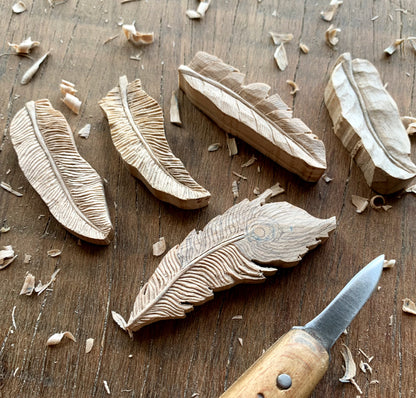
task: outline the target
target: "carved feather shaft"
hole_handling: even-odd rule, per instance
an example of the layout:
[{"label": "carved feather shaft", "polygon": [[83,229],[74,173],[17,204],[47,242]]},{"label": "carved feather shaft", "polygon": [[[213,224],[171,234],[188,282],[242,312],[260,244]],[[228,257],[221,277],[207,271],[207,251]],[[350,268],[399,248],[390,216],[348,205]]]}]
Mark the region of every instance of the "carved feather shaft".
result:
[{"label": "carved feather shaft", "polygon": [[133,310],[127,323],[118,313],[113,313],[114,320],[124,329],[131,333],[150,323],[169,318],[184,318],[186,312],[191,311],[194,305],[199,305],[212,298],[215,291],[226,289],[236,284],[244,282],[262,282],[265,275],[273,274],[277,269],[262,266],[258,263],[276,266],[292,266],[299,262],[304,254],[324,240],[335,227],[335,217],[328,219],[316,219],[303,210],[284,202],[264,204],[271,194],[270,190],[251,202],[246,199],[210,221],[202,231],[192,231],[181,244],[171,249],[162,260],[152,276],[140,291],[135,301]]},{"label": "carved feather shaft", "polygon": [[194,181],[185,168],[182,162],[172,153],[165,136],[162,110],[155,100],[142,89],[140,80],[129,83],[124,75],[120,79],[119,86],[113,89],[100,101],[100,105],[106,114],[110,125],[113,143],[133,175],[141,180],[157,198],[182,208],[189,209],[199,208],[207,205],[210,197],[210,193]]},{"label": "carved feather shaft", "polygon": [[292,113],[288,107],[277,94],[269,96],[270,87],[266,84],[258,83],[243,85],[244,75],[235,68],[222,62],[218,57],[199,51],[188,66],[183,65],[179,67],[179,84],[192,103],[212,119],[227,132],[239,137],[290,171],[309,181],[317,181],[326,169],[326,161],[324,144],[300,119],[292,117]]},{"label": "carved feather shaft", "polygon": [[47,99],[28,102],[13,118],[10,129],[10,135],[17,154],[20,167],[30,183],[48,206],[53,216],[67,229],[75,235],[87,241],[98,244],[108,244],[112,237],[113,232],[100,176],[80,155],[77,151],[71,130],[64,117],[61,113],[53,108]]}]

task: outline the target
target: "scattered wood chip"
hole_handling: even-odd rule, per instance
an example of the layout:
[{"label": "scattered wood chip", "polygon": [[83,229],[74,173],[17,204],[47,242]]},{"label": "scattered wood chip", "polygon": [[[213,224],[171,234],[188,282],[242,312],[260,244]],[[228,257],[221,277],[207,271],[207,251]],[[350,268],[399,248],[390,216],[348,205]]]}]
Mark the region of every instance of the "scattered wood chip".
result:
[{"label": "scattered wood chip", "polygon": [[304,54],[308,54],[310,50],[308,46],[305,44],[301,42],[299,45],[299,47]]},{"label": "scattered wood chip", "polygon": [[16,305],[15,305],[12,310],[12,323],[15,330],[17,330],[17,328],[15,318]]},{"label": "scattered wood chip", "polygon": [[143,52],[141,50],[140,52],[133,56],[128,57],[132,60],[140,61],[141,60],[141,56]]},{"label": "scattered wood chip", "polygon": [[374,195],[370,200],[370,205],[373,209],[377,210],[381,210],[385,204],[385,200],[383,196],[381,195]]},{"label": "scattered wood chip", "polygon": [[32,258],[32,256],[28,254],[25,254],[24,257],[23,263],[25,264],[29,264]]},{"label": "scattered wood chip", "polygon": [[85,139],[88,139],[91,131],[91,124],[86,124],[85,126],[81,128],[78,132],[78,136]]},{"label": "scattered wood chip", "polygon": [[390,259],[392,260],[384,260],[383,267],[383,269],[389,269],[394,267],[396,263],[396,260],[394,259]]},{"label": "scattered wood chip", "polygon": [[62,100],[67,107],[73,112],[78,115],[80,111],[80,106],[81,108],[82,103],[77,97],[69,93],[66,93],[64,98]]},{"label": "scattered wood chip", "polygon": [[231,157],[238,154],[238,147],[237,149],[236,139],[233,137],[231,137],[227,136],[227,145],[229,153],[230,158]]},{"label": "scattered wood chip", "polygon": [[27,10],[27,8],[24,2],[22,1],[20,1],[13,4],[12,9],[13,12],[17,14],[23,13],[23,12]]},{"label": "scattered wood chip", "polygon": [[232,320],[242,320],[243,318],[243,316],[241,315],[236,315],[232,317]]},{"label": "scattered wood chip", "polygon": [[352,203],[356,208],[356,212],[360,214],[364,212],[364,211],[368,206],[369,202],[368,199],[365,198],[360,196],[354,195],[352,195],[351,198]]},{"label": "scattered wood chip", "polygon": [[375,380],[371,380],[369,383],[370,385],[379,384],[380,383],[379,380],[373,379]]},{"label": "scattered wood chip", "polygon": [[187,17],[190,19],[200,19],[204,17],[206,12],[210,6],[211,0],[200,0],[199,6],[198,6],[197,10],[193,10],[189,9],[186,12]]},{"label": "scattered wood chip", "polygon": [[119,34],[117,34],[115,35],[110,37],[106,39],[103,43],[104,45],[108,43],[113,40],[119,36]]},{"label": "scattered wood chip", "polygon": [[299,86],[295,82],[291,80],[287,80],[286,83],[293,88],[292,89],[290,92],[291,95],[295,95],[299,90],[300,92]]},{"label": "scattered wood chip", "polygon": [[389,56],[390,56],[397,51],[397,50],[404,41],[405,39],[403,38],[399,38],[401,39],[396,39],[391,45],[384,49],[384,53]]},{"label": "scattered wood chip", "polygon": [[292,40],[294,36],[293,35],[292,33],[281,33],[269,32],[270,35],[274,44],[278,46],[283,43],[286,43]]},{"label": "scattered wood chip", "polygon": [[405,192],[409,193],[412,193],[416,194],[416,184],[415,184],[411,186],[406,188],[405,191]]},{"label": "scattered wood chip", "polygon": [[51,346],[59,344],[62,340],[65,337],[75,342],[76,342],[76,340],[72,333],[68,331],[64,332],[58,333],[56,333],[49,337],[46,343],[47,346]]},{"label": "scattered wood chip", "polygon": [[16,196],[20,197],[24,195],[23,194],[15,190],[7,183],[3,181],[0,182],[0,187]]},{"label": "scattered wood chip", "polygon": [[113,319],[121,329],[126,330],[127,323],[126,322],[122,316],[116,312],[115,311],[111,311],[112,317]]},{"label": "scattered wood chip", "polygon": [[29,54],[32,48],[33,48],[40,45],[40,41],[32,41],[31,36],[26,39],[18,44],[12,43],[8,43],[8,45],[14,49],[17,54]]},{"label": "scattered wood chip", "polygon": [[32,295],[33,292],[35,288],[35,276],[30,273],[28,273],[25,278],[23,285],[19,294],[20,295]]},{"label": "scattered wood chip", "polygon": [[329,183],[334,179],[332,178],[325,173],[322,177],[326,183]]},{"label": "scattered wood chip", "polygon": [[325,38],[326,42],[330,47],[334,47],[339,41],[339,39],[337,36],[338,33],[341,32],[341,29],[333,27],[335,26],[331,24],[329,28],[326,30],[325,34]]},{"label": "scattered wood chip", "polygon": [[356,365],[353,358],[350,350],[347,346],[343,344],[343,349],[341,352],[342,355],[345,363],[345,372],[343,377],[339,379],[340,382],[353,384],[354,386],[360,394],[362,394],[362,390],[361,389],[356,382],[354,378],[356,375]]},{"label": "scattered wood chip", "polygon": [[109,396],[110,394],[111,396],[111,392],[107,381],[105,379],[103,382],[105,390]]},{"label": "scattered wood chip", "polygon": [[55,281],[56,277],[60,270],[61,269],[57,269],[51,276],[51,279],[47,283],[43,285],[41,281],[39,281],[37,286],[35,288],[35,292],[39,295],[43,292]]},{"label": "scattered wood chip", "polygon": [[14,251],[11,245],[5,245],[1,251],[0,249],[0,270],[4,269],[5,268],[9,265],[10,265],[13,260],[17,257],[14,252]]},{"label": "scattered wood chip", "polygon": [[243,346],[243,339],[239,337],[238,340],[241,346]]},{"label": "scattered wood chip", "polygon": [[411,299],[407,298],[406,298],[402,300],[403,302],[402,309],[404,312],[416,315],[416,305]]},{"label": "scattered wood chip", "polygon": [[200,394],[198,393],[193,393],[191,397],[192,398],[196,398],[200,397]]},{"label": "scattered wood chip", "polygon": [[382,206],[381,206],[384,211],[387,211],[391,209],[393,207],[390,205],[384,205]]},{"label": "scattered wood chip", "polygon": [[62,251],[58,249],[52,249],[47,251],[47,255],[50,257],[56,257],[61,255]]},{"label": "scattered wood chip", "polygon": [[389,318],[389,326],[393,326],[393,316],[392,314]]},{"label": "scattered wood chip", "polygon": [[72,95],[74,95],[78,92],[77,91],[75,88],[75,84],[66,80],[62,79],[59,87],[60,87],[61,94],[65,96],[68,93]]},{"label": "scattered wood chip", "polygon": [[270,198],[272,198],[280,194],[285,192],[285,189],[281,186],[279,182],[276,183],[276,184],[269,188],[272,192]]},{"label": "scattered wood chip", "polygon": [[153,255],[155,256],[159,256],[163,254],[166,250],[166,242],[164,237],[160,237],[158,241],[157,242],[153,244]]},{"label": "scattered wood chip", "polygon": [[274,54],[274,58],[277,65],[280,70],[283,71],[287,68],[288,64],[288,61],[286,51],[284,45],[284,43],[281,43],[276,49]]},{"label": "scattered wood chip", "polygon": [[93,338],[88,338],[86,341],[85,353],[87,353],[91,352],[92,348],[93,348],[94,340]]},{"label": "scattered wood chip", "polygon": [[170,105],[170,122],[177,125],[181,126],[182,124],[180,116],[178,101],[177,96],[175,92],[172,92],[171,100]]},{"label": "scattered wood chip", "polygon": [[330,3],[325,10],[320,13],[322,19],[328,22],[331,22],[339,5],[343,4],[343,1],[339,0],[331,0]]},{"label": "scattered wood chip", "polygon": [[247,177],[244,176],[234,171],[233,170],[232,174],[241,179],[246,180],[247,180]]},{"label": "scattered wood chip", "polygon": [[6,233],[10,231],[10,227],[8,226],[4,226],[0,228],[0,233]]},{"label": "scattered wood chip", "polygon": [[49,51],[45,53],[45,54],[32,64],[32,65],[24,74],[21,80],[21,84],[24,85],[29,83],[32,79],[39,69],[40,65],[44,62],[51,52]]},{"label": "scattered wood chip", "polygon": [[405,128],[408,135],[412,135],[416,133],[416,118],[411,116],[404,116],[400,118]]},{"label": "scattered wood chip", "polygon": [[154,32],[142,33],[144,32],[137,32],[135,26],[135,21],[133,21],[133,23],[129,25],[130,24],[123,24],[122,26],[122,30],[126,37],[128,41],[132,42],[134,44],[139,45],[143,44],[147,45],[153,43],[154,39]]},{"label": "scattered wood chip", "polygon": [[122,4],[124,4],[135,1],[140,1],[138,0],[122,0],[121,3]]},{"label": "scattered wood chip", "polygon": [[372,368],[367,362],[363,362],[361,359],[359,366],[360,370],[364,373],[368,373],[372,374]]},{"label": "scattered wood chip", "polygon": [[374,356],[371,356],[371,357],[364,352],[361,348],[359,348],[359,352],[367,359],[368,363],[372,363],[371,362],[374,358]]},{"label": "scattered wood chip", "polygon": [[373,17],[372,16],[371,21],[374,21],[378,19],[379,17],[379,15]]},{"label": "scattered wood chip", "polygon": [[242,164],[241,163],[241,168],[245,168],[249,167],[254,164],[257,160],[257,158],[253,155],[250,159]]},{"label": "scattered wood chip", "polygon": [[214,143],[210,145],[209,144],[208,151],[210,152],[214,152],[218,150],[221,146],[221,144],[219,143]]},{"label": "scattered wood chip", "polygon": [[236,180],[235,179],[232,183],[232,190],[233,196],[235,199],[239,197],[239,189],[238,184]]},{"label": "scattered wood chip", "polygon": [[253,193],[256,195],[260,195],[261,191],[260,191],[259,187],[255,187],[253,190]]}]

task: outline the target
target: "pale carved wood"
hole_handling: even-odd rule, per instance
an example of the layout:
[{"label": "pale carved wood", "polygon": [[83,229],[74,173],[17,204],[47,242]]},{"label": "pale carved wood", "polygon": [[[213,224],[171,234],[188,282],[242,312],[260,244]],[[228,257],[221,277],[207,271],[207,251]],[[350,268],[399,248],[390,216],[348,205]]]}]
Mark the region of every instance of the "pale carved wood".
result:
[{"label": "pale carved wood", "polygon": [[288,107],[282,100],[278,94],[269,95],[270,86],[263,83],[254,83],[247,85],[243,85],[245,76],[232,66],[225,64],[218,57],[199,51],[188,66],[183,65],[179,67],[179,85],[193,104],[217,123],[222,129],[240,138],[288,170],[298,175],[304,180],[313,182],[319,179],[326,169],[326,160],[324,143],[299,119],[292,117],[292,113]]},{"label": "pale carved wood", "polygon": [[351,59],[349,52],[339,56],[325,91],[325,102],[334,125],[335,133],[361,169],[368,184],[373,190],[383,194],[393,193],[408,186],[416,174],[416,166],[412,161],[410,156],[411,150],[410,140],[402,123],[396,103],[384,87],[377,69],[369,61],[362,59]]}]

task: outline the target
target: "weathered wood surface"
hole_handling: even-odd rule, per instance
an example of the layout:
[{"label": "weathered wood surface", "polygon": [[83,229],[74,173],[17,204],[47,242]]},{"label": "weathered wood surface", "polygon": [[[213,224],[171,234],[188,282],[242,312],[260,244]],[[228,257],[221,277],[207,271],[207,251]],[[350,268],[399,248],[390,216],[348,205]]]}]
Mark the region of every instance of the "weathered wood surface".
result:
[{"label": "weathered wood surface", "polygon": [[[390,197],[386,201],[394,207],[387,212],[368,210],[359,216],[350,202],[351,195],[372,196],[362,174],[334,134],[322,97],[331,67],[341,52],[350,51],[354,57],[368,58],[378,69],[403,115],[414,113],[414,54],[409,47],[387,59],[382,52],[395,38],[414,36],[416,7],[413,0],[365,2],[354,0],[343,3],[332,22],[342,30],[339,43],[333,50],[325,44],[324,33],[329,25],[318,16],[329,0],[257,1],[239,0],[213,1],[203,20],[191,22],[185,15],[186,8],[196,8],[197,1],[162,0],[137,1],[121,5],[119,1],[68,1],[51,9],[47,0],[26,1],[29,11],[12,16],[10,1],[0,0],[1,53],[9,52],[7,42],[17,43],[29,36],[42,44],[31,53],[36,59],[48,49],[53,50],[29,85],[22,86],[19,81],[32,61],[12,55],[0,56],[0,129],[1,133],[0,179],[23,191],[22,198],[0,191],[0,216],[12,229],[0,237],[0,245],[12,244],[19,256],[7,269],[0,271],[0,397],[105,397],[104,380],[108,382],[112,396],[137,397],[219,397],[263,352],[293,325],[305,323],[315,316],[362,266],[381,253],[398,260],[395,268],[384,271],[377,291],[331,351],[331,366],[312,396],[316,397],[356,397],[355,388],[337,381],[342,375],[341,342],[348,345],[359,363],[358,348],[373,356],[371,378],[361,373],[356,377],[365,397],[412,397],[416,393],[416,317],[401,312],[401,300],[406,297],[416,299],[414,196]],[[119,158],[111,142],[108,124],[97,103],[116,83],[120,75],[141,79],[149,94],[160,102],[167,116],[172,92],[177,88],[177,66],[188,63],[199,49],[212,53],[246,73],[248,81],[266,82],[326,144],[328,173],[334,180],[327,185],[322,179],[315,184],[307,184],[238,140],[239,154],[233,158],[228,157],[225,134],[179,93],[183,128],[166,123],[166,135],[173,152],[182,160],[192,176],[213,194],[209,207],[194,211],[179,210],[154,198],[144,185],[132,177]],[[152,244],[164,235],[170,247],[182,241],[192,228],[200,228],[234,203],[231,187],[234,170],[249,178],[239,184],[241,198],[254,198],[252,191],[257,185],[261,191],[278,181],[287,189],[277,200],[286,200],[320,218],[337,216],[338,228],[323,245],[308,254],[297,268],[280,271],[262,285],[243,285],[216,295],[215,299],[189,314],[185,320],[164,321],[143,328],[131,339],[111,320],[111,309],[127,314],[139,289],[153,272],[160,260],[152,255]],[[67,118],[74,132],[90,122],[93,127],[88,141],[74,136],[80,153],[107,181],[105,187],[116,236],[107,248],[84,243],[77,245],[77,240],[51,217],[46,207],[20,171],[8,132],[12,117],[25,102],[47,97]],[[61,270],[52,289],[37,297],[18,296],[27,270],[45,283],[58,266]],[[286,45],[290,65],[283,73],[277,69],[273,56],[275,48],[268,34],[269,30],[294,33],[294,40]],[[155,43],[138,49],[122,37],[119,18],[130,24],[135,18],[138,31],[155,31]],[[80,115],[73,115],[60,100],[59,85],[62,78],[74,82],[83,103]],[[47,338],[54,333],[70,330],[78,341],[46,348]],[[239,166],[254,153],[259,161],[243,171]],[[296,80],[301,90],[292,98],[287,80]],[[47,258],[46,251],[53,248],[63,249],[61,257]],[[85,355],[85,340],[92,336],[96,342],[91,352]],[[206,148],[215,141],[222,144],[220,151],[209,153]],[[307,56],[298,50],[300,40],[311,48]],[[31,264],[23,264],[24,253],[33,255]],[[121,36],[104,45],[103,41],[119,32]],[[142,50],[141,61],[128,59]],[[15,305],[16,328],[12,324],[12,311]],[[243,320],[231,320],[240,313]]]}]

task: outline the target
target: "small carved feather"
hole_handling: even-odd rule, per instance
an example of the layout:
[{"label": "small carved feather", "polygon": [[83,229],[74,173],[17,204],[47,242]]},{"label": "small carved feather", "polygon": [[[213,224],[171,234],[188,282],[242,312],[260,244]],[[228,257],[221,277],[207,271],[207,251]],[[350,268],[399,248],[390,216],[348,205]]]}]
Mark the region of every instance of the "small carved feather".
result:
[{"label": "small carved feather", "polygon": [[47,98],[36,101],[30,101],[14,116],[10,128],[10,136],[18,157],[19,164],[25,176],[49,208],[53,216],[67,229],[72,233],[82,239],[97,244],[108,244],[112,238],[113,230],[108,211],[101,179],[95,170],[81,157],[76,148],[72,132],[64,116],[58,111],[53,108]]},{"label": "small carved feather", "polygon": [[396,103],[384,87],[377,69],[369,61],[362,59],[351,59],[349,52],[340,56],[335,66],[325,91],[325,102],[334,125],[335,133],[360,167],[369,186],[376,191],[383,194],[389,194],[405,188],[416,175],[416,166],[412,161],[410,156],[411,150],[410,140],[402,123]]},{"label": "small carved feather", "polygon": [[159,104],[143,90],[139,78],[129,84],[126,77],[122,76],[117,87],[111,90],[99,103],[106,114],[110,125],[112,139],[116,148],[134,176],[140,179],[157,198],[184,209],[194,209],[203,207],[207,205],[211,194],[201,186],[191,177],[181,161],[173,155],[165,136],[163,114]]},{"label": "small carved feather", "polygon": [[292,117],[292,113],[288,107],[277,94],[269,96],[270,87],[263,83],[254,83],[247,85],[243,85],[244,75],[235,68],[222,62],[219,58],[199,51],[188,66],[183,65],[179,67],[179,84],[192,103],[216,122],[225,131],[242,139],[261,152],[290,171],[298,175],[306,181],[317,181],[326,169],[326,161],[324,144],[300,119]]},{"label": "small carved feather", "polygon": [[319,219],[310,215],[305,211],[286,202],[272,203],[265,203],[273,193],[269,189],[252,202],[246,199],[232,207],[223,214],[212,219],[201,232],[192,231],[181,244],[174,247],[167,253],[149,280],[140,291],[135,301],[133,310],[127,323],[119,314],[114,312],[113,317],[119,326],[131,333],[150,323],[169,318],[185,318],[185,313],[192,310],[194,305],[199,305],[213,298],[213,292],[226,289],[243,282],[262,282],[266,275],[273,274],[277,269],[258,265],[263,264],[287,267],[296,265],[306,253],[327,238],[329,233],[337,227],[335,217],[328,219]]}]

